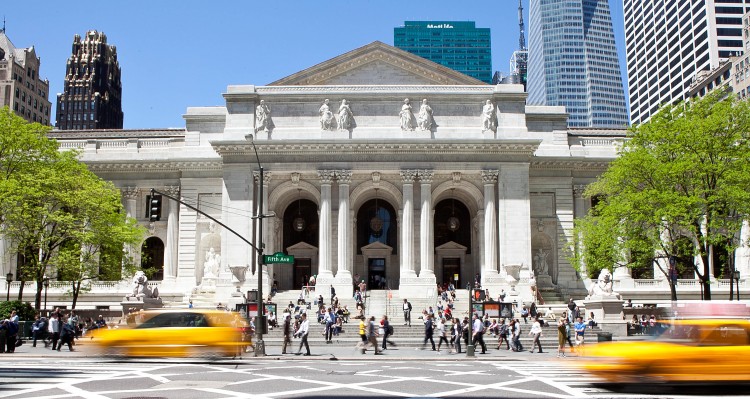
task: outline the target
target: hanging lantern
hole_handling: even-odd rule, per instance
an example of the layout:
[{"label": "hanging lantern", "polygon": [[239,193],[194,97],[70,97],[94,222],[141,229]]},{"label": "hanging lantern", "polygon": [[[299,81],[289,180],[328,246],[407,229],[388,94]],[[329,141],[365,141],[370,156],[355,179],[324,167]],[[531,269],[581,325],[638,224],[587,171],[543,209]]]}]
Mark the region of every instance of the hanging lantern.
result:
[{"label": "hanging lantern", "polygon": [[382,234],[383,224],[384,224],[382,219],[379,215],[378,198],[378,188],[375,189],[376,194],[375,199],[375,207],[374,216],[370,220],[370,227],[373,236],[378,237]]},{"label": "hanging lantern", "polygon": [[449,231],[456,232],[460,227],[460,223],[459,219],[455,216],[454,202],[455,200],[453,194],[454,196],[454,191],[452,191],[456,189],[450,189],[452,190],[451,199],[451,216],[450,216],[447,221]]},{"label": "hanging lantern", "polygon": [[306,226],[306,224],[305,220],[302,216],[301,211],[301,193],[300,195],[301,190],[299,188],[298,190],[298,215],[293,221],[293,227],[295,231],[300,232],[304,231]]}]

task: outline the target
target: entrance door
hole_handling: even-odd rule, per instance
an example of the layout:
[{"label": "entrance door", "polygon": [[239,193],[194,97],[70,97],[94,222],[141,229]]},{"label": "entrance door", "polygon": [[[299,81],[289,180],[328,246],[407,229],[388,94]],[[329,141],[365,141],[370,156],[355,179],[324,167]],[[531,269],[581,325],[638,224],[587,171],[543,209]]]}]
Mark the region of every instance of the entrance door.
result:
[{"label": "entrance door", "polygon": [[385,277],[386,279],[385,270],[386,272],[385,263],[385,259],[381,258],[370,258],[368,264],[368,289],[377,289],[386,288]]},{"label": "entrance door", "polygon": [[307,258],[295,258],[293,273],[293,289],[301,289],[303,286],[308,284],[311,273],[312,265],[311,259]]},{"label": "entrance door", "polygon": [[[443,270],[442,277],[443,278],[442,283],[445,284],[454,283],[455,287],[457,288],[461,286],[460,282],[460,258],[443,258],[442,266]],[[459,280],[454,279],[457,276],[459,276]]]}]

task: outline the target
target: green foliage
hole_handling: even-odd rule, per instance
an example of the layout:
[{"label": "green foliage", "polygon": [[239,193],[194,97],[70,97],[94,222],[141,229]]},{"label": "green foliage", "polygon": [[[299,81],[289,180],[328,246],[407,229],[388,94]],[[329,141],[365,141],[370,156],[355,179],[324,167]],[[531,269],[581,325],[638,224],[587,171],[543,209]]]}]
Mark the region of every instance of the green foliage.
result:
[{"label": "green foliage", "polygon": [[[704,98],[665,107],[647,123],[635,126],[620,153],[601,177],[587,188],[586,195],[602,198],[590,214],[576,223],[574,247],[579,251],[570,258],[578,268],[592,275],[601,268],[621,265],[632,267],[643,262],[633,255],[648,253],[654,256],[699,256],[705,266],[701,278],[707,281],[709,248],[717,245],[732,251],[739,244],[736,240],[743,220],[750,212],[750,156],[750,105],[722,92],[714,92]],[[682,237],[691,245],[686,249]]]},{"label": "green foliage", "polygon": [[0,302],[0,319],[4,320],[10,316],[12,310],[16,310],[20,320],[23,321],[33,320],[37,312],[34,309],[28,302],[24,302],[15,300],[7,301]]},{"label": "green foliage", "polygon": [[[110,183],[104,181],[88,170],[85,164],[79,161],[75,152],[58,152],[54,141],[46,139],[36,141],[26,140],[36,146],[40,156],[24,159],[17,163],[25,166],[14,168],[15,172],[0,182],[0,213],[3,217],[0,232],[18,248],[25,248],[28,255],[19,280],[36,281],[36,308],[39,308],[42,288],[42,280],[45,275],[57,275],[66,280],[79,283],[72,284],[74,301],[80,291],[80,282],[120,273],[123,268],[131,271],[135,268],[129,260],[113,256],[113,248],[123,249],[138,243],[144,233],[134,219],[127,217],[123,209],[119,191]],[[13,121],[8,125],[19,130],[21,136],[33,136],[34,129],[24,122]],[[2,142],[12,143],[12,138],[4,137]],[[107,256],[100,256],[105,248],[110,250]],[[0,130],[0,134],[6,135],[14,133]],[[49,153],[48,148],[53,148],[55,152]],[[10,119],[19,118],[11,114]]]}]

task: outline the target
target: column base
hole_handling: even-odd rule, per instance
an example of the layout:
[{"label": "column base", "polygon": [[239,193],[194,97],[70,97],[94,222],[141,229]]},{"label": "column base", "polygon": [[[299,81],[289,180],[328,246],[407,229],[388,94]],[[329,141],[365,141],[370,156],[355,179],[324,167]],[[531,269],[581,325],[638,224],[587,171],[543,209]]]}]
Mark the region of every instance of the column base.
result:
[{"label": "column base", "polygon": [[[315,288],[315,298],[322,294],[325,303],[329,303],[330,299],[330,287],[334,285],[335,281],[334,277],[331,271],[320,271],[316,277]],[[338,294],[338,288],[337,290],[337,296]]]},{"label": "column base", "polygon": [[332,284],[335,289],[336,293],[340,300],[340,302],[342,298],[352,298],[354,293],[353,278],[350,271],[339,271],[333,280]]},{"label": "column base", "polygon": [[401,277],[399,284],[399,295],[401,298],[420,299],[428,300],[431,303],[435,303],[437,299],[437,287],[434,275],[430,278],[429,276],[419,277],[408,277],[410,278]]}]

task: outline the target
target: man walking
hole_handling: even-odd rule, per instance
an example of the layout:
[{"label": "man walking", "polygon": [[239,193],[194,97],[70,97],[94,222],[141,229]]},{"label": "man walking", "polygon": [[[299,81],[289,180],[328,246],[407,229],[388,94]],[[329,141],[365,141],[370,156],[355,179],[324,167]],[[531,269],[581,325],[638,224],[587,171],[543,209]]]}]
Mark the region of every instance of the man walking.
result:
[{"label": "man walking", "polygon": [[432,316],[427,313],[425,322],[424,339],[422,347],[423,350],[426,345],[429,339],[432,347],[432,351],[436,351],[436,347],[433,338],[433,331],[434,329]]},{"label": "man walking", "polygon": [[387,349],[387,343],[393,346],[397,346],[395,342],[388,340],[388,337],[392,336],[394,331],[388,319],[388,315],[384,315],[382,319],[381,323],[383,330],[383,335],[382,348],[383,350]]},{"label": "man walking", "polygon": [[484,324],[475,312],[473,319],[473,329],[472,327],[474,347],[476,347],[478,343],[481,347],[481,354],[486,354],[486,347],[485,343],[483,339],[484,329]]},{"label": "man walking", "polygon": [[[61,327],[61,323],[59,318],[59,314],[57,312],[53,312],[51,316],[50,320],[48,324],[48,336],[52,344],[52,350],[56,349],[60,337]],[[48,347],[48,342],[45,341],[45,347]]]},{"label": "man walking", "polygon": [[284,319],[283,324],[283,337],[282,350],[282,354],[286,354],[287,345],[291,343],[292,330],[290,313],[286,312],[283,315]]},{"label": "man walking", "polygon": [[412,309],[412,305],[408,301],[405,297],[404,301],[403,299],[404,324],[405,325],[411,326],[411,321],[410,314]]},{"label": "man walking", "polygon": [[300,345],[298,351],[295,355],[300,355],[303,345],[305,346],[306,350],[305,356],[311,356],[308,340],[309,324],[306,313],[302,313],[300,317],[301,321],[299,327],[293,336],[301,338]]},{"label": "man walking", "polygon": [[324,319],[325,323],[325,338],[327,344],[332,344],[332,337],[336,322],[336,316],[331,307],[329,307],[326,314]]},{"label": "man walking", "polygon": [[[383,353],[378,349],[378,343],[377,339],[378,333],[378,327],[375,322],[375,317],[371,316],[368,323],[367,328],[367,340],[368,345],[372,345],[376,355],[379,355]],[[364,355],[366,349],[366,345],[362,351]]]},{"label": "man walking", "polygon": [[529,333],[533,338],[533,343],[530,352],[534,354],[534,348],[538,347],[538,353],[543,353],[541,345],[540,338],[542,334],[542,329],[538,315],[534,320],[532,327]]}]

